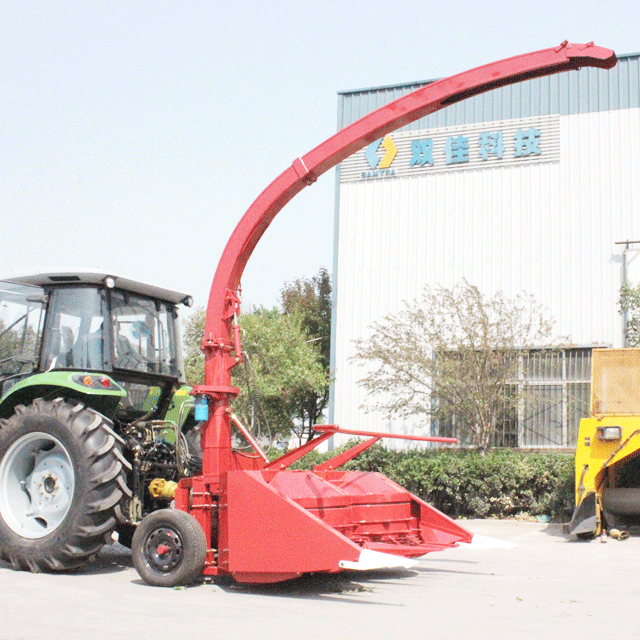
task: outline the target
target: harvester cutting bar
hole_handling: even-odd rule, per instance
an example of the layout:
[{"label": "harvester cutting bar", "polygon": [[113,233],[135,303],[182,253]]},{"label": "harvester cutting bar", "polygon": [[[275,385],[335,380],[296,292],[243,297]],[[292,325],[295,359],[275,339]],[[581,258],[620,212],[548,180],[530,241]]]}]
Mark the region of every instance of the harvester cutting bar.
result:
[{"label": "harvester cutting bar", "polygon": [[[347,566],[352,569],[406,567],[406,558],[414,558],[464,542],[470,543],[473,535],[443,514],[379,473],[329,471],[318,474],[310,471],[249,471],[237,470],[226,473],[216,515],[218,537],[217,560],[213,554],[203,573],[211,575],[230,574],[239,582],[279,582],[310,572],[336,572]],[[366,562],[360,557],[366,551]],[[198,510],[191,507],[194,517]]]},{"label": "harvester cutting bar", "polygon": [[472,535],[447,517],[380,473],[345,471],[332,471],[323,473],[301,472],[278,473],[271,483],[280,493],[303,507],[353,541],[363,547],[410,557],[420,556],[431,551],[453,546],[459,541],[470,542]]},{"label": "harvester cutting bar", "polygon": [[[245,460],[234,456],[233,469],[225,474],[217,501],[206,489],[207,478],[183,478],[176,493],[176,507],[190,512],[210,534],[211,546],[204,571],[208,575],[231,574],[238,582],[278,582],[309,572],[335,572],[344,568],[407,567],[405,558],[414,558],[464,542],[471,542],[472,534],[443,514],[380,473],[335,470],[342,464],[384,437],[451,443],[456,439],[418,436],[408,436],[339,429],[337,425],[325,425],[315,428],[321,435],[266,465],[261,454]],[[336,433],[371,437],[310,471],[290,470],[284,468]],[[365,549],[367,553],[365,563],[360,557]],[[255,453],[261,453],[254,442]]]}]

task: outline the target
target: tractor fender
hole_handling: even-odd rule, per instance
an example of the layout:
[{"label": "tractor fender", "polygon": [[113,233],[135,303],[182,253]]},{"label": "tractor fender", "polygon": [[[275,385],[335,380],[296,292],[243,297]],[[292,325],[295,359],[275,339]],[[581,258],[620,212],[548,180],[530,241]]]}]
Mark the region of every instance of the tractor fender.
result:
[{"label": "tractor fender", "polygon": [[20,404],[25,405],[31,404],[35,398],[45,398],[50,399],[62,397],[68,400],[77,400],[105,416],[111,418],[122,398],[127,396],[125,389],[107,375],[100,373],[90,373],[79,371],[51,371],[37,374],[21,379],[6,390],[0,399],[0,418],[7,418],[12,415],[16,406]]}]

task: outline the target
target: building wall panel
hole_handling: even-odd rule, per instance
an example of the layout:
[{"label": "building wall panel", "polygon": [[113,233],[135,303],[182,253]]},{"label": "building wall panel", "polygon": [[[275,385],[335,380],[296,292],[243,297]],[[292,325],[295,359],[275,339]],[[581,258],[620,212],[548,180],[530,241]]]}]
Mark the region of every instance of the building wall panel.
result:
[{"label": "building wall panel", "polygon": [[[553,161],[415,174],[375,180],[346,180],[339,183],[336,254],[334,271],[335,293],[333,358],[335,375],[330,419],[346,427],[423,433],[429,428],[423,420],[389,422],[376,414],[365,414],[360,407],[367,401],[357,382],[363,373],[351,360],[354,339],[368,336],[371,323],[400,309],[402,301],[417,298],[425,284],[452,287],[464,278],[488,294],[500,290],[511,297],[522,291],[533,293],[557,320],[556,333],[575,344],[621,344],[621,321],[616,308],[621,276],[621,249],[615,241],[639,239],[638,208],[640,181],[640,108],[636,107],[597,111],[604,104],[629,104],[629,94],[611,79],[604,91],[600,70],[593,77],[577,72],[537,80],[547,89],[532,88],[526,93],[519,84],[489,93],[470,110],[455,113],[457,127],[477,117],[494,120],[552,115],[553,108],[576,114],[559,116],[559,152]],[[637,59],[626,61],[619,73],[637,73]],[[454,126],[447,116],[430,120],[440,126]],[[572,82],[576,93],[567,97]]]}]

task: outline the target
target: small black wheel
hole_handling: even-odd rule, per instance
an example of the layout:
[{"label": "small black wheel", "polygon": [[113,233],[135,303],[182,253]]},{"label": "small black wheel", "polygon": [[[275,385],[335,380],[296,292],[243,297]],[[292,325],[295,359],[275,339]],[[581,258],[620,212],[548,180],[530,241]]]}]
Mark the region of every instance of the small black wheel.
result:
[{"label": "small black wheel", "polygon": [[145,582],[153,586],[171,587],[192,584],[202,573],[206,556],[206,539],[200,524],[188,513],[174,509],[163,509],[154,512],[145,517],[138,526],[132,540],[132,559],[136,569]]}]

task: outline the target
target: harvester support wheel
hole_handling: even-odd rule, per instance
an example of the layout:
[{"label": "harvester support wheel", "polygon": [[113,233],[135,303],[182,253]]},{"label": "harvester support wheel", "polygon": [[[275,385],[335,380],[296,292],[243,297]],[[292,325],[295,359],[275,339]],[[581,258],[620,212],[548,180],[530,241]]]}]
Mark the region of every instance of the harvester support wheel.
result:
[{"label": "harvester support wheel", "polygon": [[186,512],[175,509],[162,509],[147,515],[137,527],[132,543],[132,556],[134,565],[140,576],[150,585],[168,587],[187,585],[195,582],[202,573],[206,556],[206,541],[204,533],[198,521]]},{"label": "harvester support wheel", "polygon": [[81,565],[109,541],[116,524],[115,507],[128,490],[125,478],[125,462],[109,420],[81,404],[70,404],[59,398],[51,402],[36,398],[30,406],[17,406],[14,415],[0,422],[0,552],[15,569],[28,569],[34,572],[69,569]]}]

